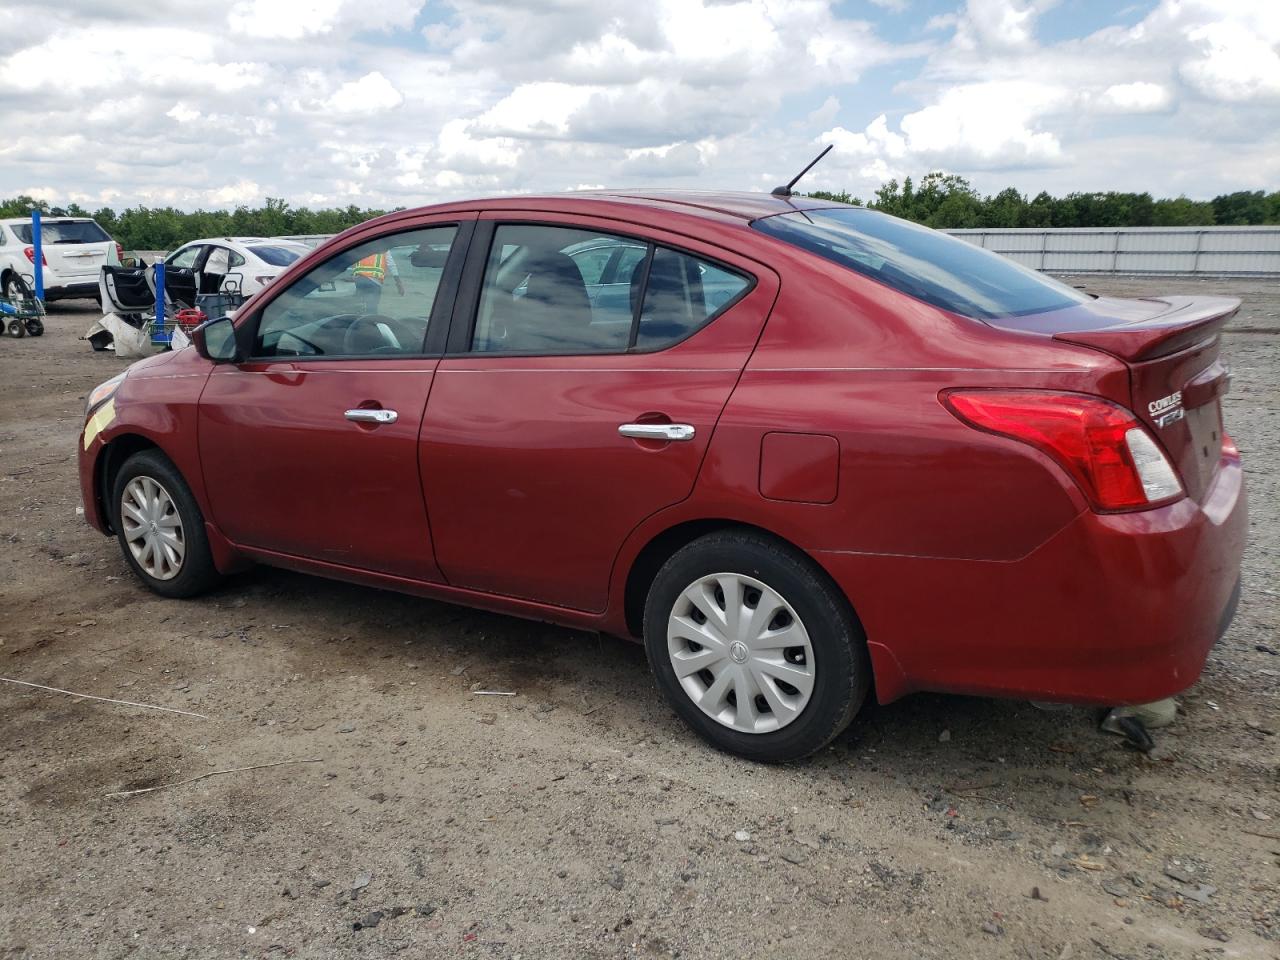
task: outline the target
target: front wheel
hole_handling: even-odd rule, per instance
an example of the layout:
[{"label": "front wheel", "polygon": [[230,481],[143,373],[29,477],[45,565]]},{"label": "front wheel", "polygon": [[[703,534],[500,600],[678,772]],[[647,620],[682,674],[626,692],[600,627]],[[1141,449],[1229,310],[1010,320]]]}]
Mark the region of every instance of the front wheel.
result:
[{"label": "front wheel", "polygon": [[112,498],[113,522],[124,557],[139,579],[155,593],[172,598],[184,598],[199,594],[217,582],[219,575],[213,562],[200,508],[184,479],[169,459],[158,450],[147,450],[135,454],[125,461],[114,480]]},{"label": "front wheel", "polygon": [[865,698],[870,677],[865,640],[845,597],[811,559],[772,539],[752,533],[732,531],[708,535],[682,548],[660,569],[647,598],[644,620],[645,647],[660,690],[677,713],[702,737],[718,748],[763,763],[797,760],[822,748],[847,726]]}]

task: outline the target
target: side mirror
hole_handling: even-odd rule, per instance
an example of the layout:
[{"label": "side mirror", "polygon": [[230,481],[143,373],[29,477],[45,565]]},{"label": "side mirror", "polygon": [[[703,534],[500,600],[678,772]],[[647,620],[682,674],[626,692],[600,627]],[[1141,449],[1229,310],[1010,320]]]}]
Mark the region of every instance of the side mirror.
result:
[{"label": "side mirror", "polygon": [[229,316],[206,320],[191,331],[192,344],[199,356],[216,363],[236,362],[239,358],[235,327]]}]

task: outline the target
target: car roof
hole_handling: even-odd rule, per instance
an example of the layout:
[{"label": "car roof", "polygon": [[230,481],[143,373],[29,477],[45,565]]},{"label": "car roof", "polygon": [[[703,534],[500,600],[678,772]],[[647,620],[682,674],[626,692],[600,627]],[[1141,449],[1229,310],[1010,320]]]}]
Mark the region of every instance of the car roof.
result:
[{"label": "car roof", "polygon": [[523,210],[591,213],[606,208],[642,208],[649,211],[659,210],[683,216],[743,225],[759,218],[795,211],[847,206],[836,202],[798,196],[778,196],[761,192],[748,192],[633,188],[588,190],[539,195],[526,194],[453,201],[390,213],[379,219],[389,221],[424,213],[482,210]]},{"label": "car roof", "polygon": [[280,238],[250,236],[246,237],[219,236],[194,239],[183,243],[182,247],[199,244],[235,244],[247,247],[258,245],[277,245],[306,247],[297,241]]},{"label": "car roof", "polygon": [[[83,217],[61,216],[46,214],[41,214],[42,223],[57,222],[95,222],[92,217]],[[27,225],[33,222],[31,216],[1,219],[0,222],[7,225]]]},{"label": "car roof", "polygon": [[654,189],[637,188],[620,190],[594,190],[580,191],[559,195],[565,198],[583,197],[626,204],[641,203],[678,209],[682,212],[690,212],[689,208],[701,209],[729,217],[748,221],[781,213],[834,206],[834,202],[801,196],[780,196],[764,192]]}]

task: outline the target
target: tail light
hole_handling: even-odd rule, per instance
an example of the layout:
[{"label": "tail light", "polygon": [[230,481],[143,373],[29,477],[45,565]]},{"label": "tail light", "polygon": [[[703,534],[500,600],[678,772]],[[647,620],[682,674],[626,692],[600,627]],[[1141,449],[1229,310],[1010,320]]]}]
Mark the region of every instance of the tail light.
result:
[{"label": "tail light", "polygon": [[258,276],[254,278],[259,285],[264,287],[270,283],[275,279],[275,275],[268,275],[264,276]]},{"label": "tail light", "polygon": [[124,250],[122,244],[116,241],[115,246],[117,254],[117,262],[122,264],[124,259]]},{"label": "tail light", "polygon": [[1131,412],[1103,398],[1083,394],[1040,391],[971,390],[946,392],[941,399],[952,413],[972,427],[1029,444],[1051,457],[1070,474],[1097,510],[1111,512],[1141,509],[1173,501],[1183,495],[1182,484],[1163,450]]},{"label": "tail light", "polygon": [[1222,454],[1226,459],[1240,460],[1240,452],[1238,447],[1233,438],[1224,430],[1222,432]]},{"label": "tail light", "polygon": [[[29,262],[34,265],[35,261],[35,252],[34,247],[29,246],[24,248],[23,252]],[[43,266],[48,266],[47,259],[42,251],[41,258],[41,262]]]}]

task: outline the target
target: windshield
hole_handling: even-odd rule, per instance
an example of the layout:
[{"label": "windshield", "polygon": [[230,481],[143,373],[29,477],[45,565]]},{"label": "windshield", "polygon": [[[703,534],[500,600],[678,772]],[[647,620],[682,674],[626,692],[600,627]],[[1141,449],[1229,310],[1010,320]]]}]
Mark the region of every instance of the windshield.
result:
[{"label": "windshield", "polygon": [[300,258],[308,250],[301,250],[290,247],[265,245],[252,245],[247,248],[256,256],[269,265],[282,267],[290,265]]},{"label": "windshield", "polygon": [[[43,219],[42,223],[41,236],[43,244],[77,244],[110,241],[110,236],[93,220],[51,220]],[[32,223],[14,224],[12,228],[22,243],[32,243]]]},{"label": "windshield", "polygon": [[1087,301],[1087,295],[1007,259],[940,232],[867,209],[849,207],[781,214],[753,221],[752,227],[940,308],[980,320],[1025,316],[1064,308]]}]

